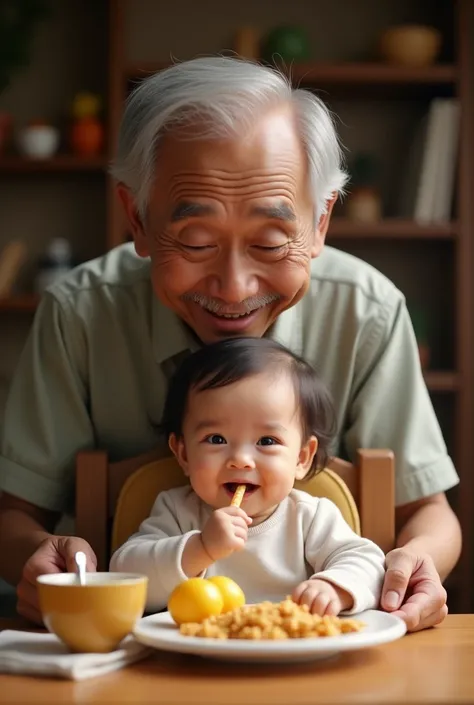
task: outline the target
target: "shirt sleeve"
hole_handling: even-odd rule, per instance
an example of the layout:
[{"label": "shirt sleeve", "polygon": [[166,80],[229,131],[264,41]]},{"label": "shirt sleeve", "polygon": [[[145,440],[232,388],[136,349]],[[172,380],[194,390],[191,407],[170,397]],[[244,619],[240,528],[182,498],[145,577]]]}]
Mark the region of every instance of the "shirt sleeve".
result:
[{"label": "shirt sleeve", "polygon": [[0,489],[46,509],[64,512],[71,508],[74,489],[75,454],[80,449],[94,447],[94,434],[88,410],[87,373],[85,369],[86,347],[80,324],[66,304],[62,305],[50,294],[45,294],[39,308],[12,382],[7,400],[1,440],[0,463]]},{"label": "shirt sleeve", "polygon": [[338,508],[329,499],[318,499],[314,517],[305,540],[305,558],[315,571],[310,579],[325,579],[347,592],[353,597],[353,607],[346,614],[358,613],[364,610],[378,608],[385,570],[385,557],[381,549],[372,542],[355,534],[347,524]]},{"label": "shirt sleeve", "polygon": [[353,459],[359,448],[389,448],[394,452],[396,467],[396,505],[402,505],[433,494],[444,491],[456,485],[459,481],[453,464],[448,454],[422,373],[416,341],[410,318],[404,301],[401,297],[397,305],[385,307],[377,321],[371,321],[371,329],[364,337],[365,341],[358,352],[352,399],[350,403],[348,422],[343,441],[349,457]]},{"label": "shirt sleeve", "polygon": [[166,607],[170,594],[176,586],[188,578],[181,568],[182,556],[186,543],[193,534],[200,533],[197,529],[183,532],[179,519],[176,506],[169,491],[158,495],[149,517],[141,524],[137,533],[133,535],[113,554],[110,564],[110,571],[139,573],[148,576],[147,611],[160,611]]}]

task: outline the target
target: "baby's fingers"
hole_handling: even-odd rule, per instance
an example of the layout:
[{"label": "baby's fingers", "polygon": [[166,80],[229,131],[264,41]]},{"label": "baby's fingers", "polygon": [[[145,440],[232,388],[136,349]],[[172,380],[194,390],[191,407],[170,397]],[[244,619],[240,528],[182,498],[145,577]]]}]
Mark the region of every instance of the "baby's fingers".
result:
[{"label": "baby's fingers", "polygon": [[297,604],[301,604],[301,598],[303,594],[308,588],[308,583],[306,582],[301,582],[293,591],[292,596],[292,600]]},{"label": "baby's fingers", "polygon": [[229,516],[233,519],[238,518],[242,519],[247,525],[251,524],[252,520],[242,508],[234,506],[229,506],[223,508],[217,511],[222,512]]},{"label": "baby's fingers", "polygon": [[248,529],[248,524],[243,518],[239,517],[233,517],[231,520],[231,524],[234,529],[239,528],[244,529],[247,533]]},{"label": "baby's fingers", "polygon": [[313,596],[312,602],[308,605],[312,614],[316,614],[322,616],[333,613],[328,611],[328,610],[332,601],[331,596],[325,592],[321,592]]}]

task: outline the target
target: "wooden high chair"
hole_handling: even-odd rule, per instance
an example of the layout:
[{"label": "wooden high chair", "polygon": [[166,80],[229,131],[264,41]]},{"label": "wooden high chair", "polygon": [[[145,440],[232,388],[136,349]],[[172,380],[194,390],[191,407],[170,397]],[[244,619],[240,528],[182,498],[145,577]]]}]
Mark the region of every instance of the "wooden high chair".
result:
[{"label": "wooden high chair", "polygon": [[[107,570],[111,553],[125,541],[148,515],[159,492],[185,485],[187,480],[176,460],[172,457],[157,459],[156,452],[114,463],[109,463],[106,451],[79,451],[76,462],[76,534],[89,542],[98,558],[98,570]],[[336,459],[325,469],[308,482],[299,482],[294,486],[313,495],[331,499],[339,508],[347,522],[355,532],[374,541],[386,552],[393,548],[395,540],[394,457],[390,450],[360,450],[355,464]]]}]

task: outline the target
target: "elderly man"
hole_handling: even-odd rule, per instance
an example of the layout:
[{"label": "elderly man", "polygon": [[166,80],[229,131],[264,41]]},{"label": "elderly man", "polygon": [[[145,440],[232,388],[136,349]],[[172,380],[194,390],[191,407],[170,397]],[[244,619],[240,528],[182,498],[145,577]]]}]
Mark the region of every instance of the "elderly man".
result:
[{"label": "elderly man", "polygon": [[73,553],[80,548],[88,554],[89,569],[94,569],[95,556],[83,539],[52,535],[57,518],[71,507],[75,452],[95,446],[107,449],[114,460],[144,452],[164,442],[157,430],[169,375],[183,355],[198,346],[231,336],[273,336],[312,362],[331,389],[339,417],[338,454],[353,457],[357,447],[391,447],[397,459],[397,547],[389,554],[381,606],[402,616],[412,631],[439,623],[447,613],[446,595],[441,582],[455,565],[460,551],[460,529],[443,493],[459,481],[441,435],[420,370],[415,341],[403,295],[377,271],[353,257],[324,246],[332,208],[345,183],[338,140],[328,111],[313,94],[292,88],[280,74],[259,65],[226,58],[210,58],[181,63],[142,82],[129,101],[124,114],[113,172],[134,241],[82,266],[45,293],[11,388],[7,405],[0,462],[0,575],[18,587],[18,610],[28,618],[39,620],[35,581],[37,574],[71,569]]}]

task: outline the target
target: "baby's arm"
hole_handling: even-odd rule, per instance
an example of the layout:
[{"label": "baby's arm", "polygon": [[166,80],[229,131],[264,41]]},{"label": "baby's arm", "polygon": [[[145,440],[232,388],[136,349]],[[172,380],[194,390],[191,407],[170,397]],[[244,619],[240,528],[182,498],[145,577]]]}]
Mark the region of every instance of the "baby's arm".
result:
[{"label": "baby's arm", "polygon": [[[351,613],[378,607],[385,570],[385,557],[381,549],[372,542],[355,534],[347,524],[338,508],[329,499],[318,499],[316,511],[305,540],[305,555],[314,572],[310,580],[327,581],[336,589],[339,598],[343,597],[340,610]],[[346,598],[347,594],[350,598],[349,605]]]},{"label": "baby's arm", "polygon": [[157,611],[166,607],[170,595],[176,585],[190,577],[194,577],[201,574],[212,564],[236,551],[244,548],[247,536],[247,526],[251,521],[242,509],[235,507],[227,507],[214,511],[201,531],[197,530],[183,532],[183,528],[178,518],[178,509],[170,492],[163,492],[158,496],[149,518],[142,522],[138,532],[129,538],[113,555],[110,564],[110,570],[120,572],[131,572],[147,575],[149,581],[148,587],[147,610]]},{"label": "baby's arm", "polygon": [[121,572],[131,572],[147,575],[149,580],[148,587],[147,611],[157,611],[165,608],[170,594],[176,585],[188,577],[182,567],[182,556],[188,542],[195,537],[201,537],[198,530],[184,532],[178,517],[178,511],[171,492],[163,492],[157,498],[150,515],[140,526],[139,531],[133,535],[112,555],[109,570]]}]

